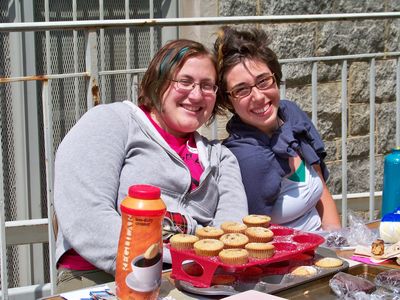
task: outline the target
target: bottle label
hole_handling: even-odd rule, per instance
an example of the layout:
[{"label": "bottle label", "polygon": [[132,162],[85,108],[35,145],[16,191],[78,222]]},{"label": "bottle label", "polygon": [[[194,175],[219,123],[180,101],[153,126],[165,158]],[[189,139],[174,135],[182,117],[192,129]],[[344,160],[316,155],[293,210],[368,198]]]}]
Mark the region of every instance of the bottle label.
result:
[{"label": "bottle label", "polygon": [[134,216],[127,214],[122,214],[123,219],[117,257],[116,284],[117,297],[120,299],[157,299],[157,297],[161,283],[162,265],[162,246],[161,231],[162,217]]}]

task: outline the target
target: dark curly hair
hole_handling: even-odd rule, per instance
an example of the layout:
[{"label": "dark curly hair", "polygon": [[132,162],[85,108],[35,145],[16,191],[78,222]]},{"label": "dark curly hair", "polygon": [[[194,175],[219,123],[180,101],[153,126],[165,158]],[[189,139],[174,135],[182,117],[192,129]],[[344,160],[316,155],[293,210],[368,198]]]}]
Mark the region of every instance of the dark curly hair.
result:
[{"label": "dark curly hair", "polygon": [[264,30],[253,28],[246,30],[240,30],[228,26],[224,26],[219,29],[217,38],[214,44],[214,53],[217,58],[218,76],[219,95],[221,106],[232,112],[234,112],[231,102],[226,92],[226,85],[225,76],[228,71],[237,64],[241,63],[246,59],[259,60],[265,63],[275,75],[279,87],[282,77],[282,70],[275,52],[269,48],[271,40]]}]

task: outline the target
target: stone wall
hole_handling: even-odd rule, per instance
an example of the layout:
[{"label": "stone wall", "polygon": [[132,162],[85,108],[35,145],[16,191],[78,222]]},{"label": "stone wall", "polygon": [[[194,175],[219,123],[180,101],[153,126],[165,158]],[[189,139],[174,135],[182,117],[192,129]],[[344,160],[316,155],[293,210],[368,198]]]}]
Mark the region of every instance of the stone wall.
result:
[{"label": "stone wall", "polygon": [[[275,50],[280,59],[322,56],[329,56],[400,51],[400,18],[356,21],[311,22],[287,24],[276,24],[240,25],[243,27],[258,26],[269,32],[273,40],[271,48]],[[400,11],[400,0],[383,1],[333,0],[229,0],[211,1],[200,0],[196,1],[184,1],[183,12],[191,10],[191,16],[233,16],[286,15],[382,12]],[[348,163],[348,193],[356,193],[369,191],[370,96],[369,77],[371,60],[347,60],[347,77],[348,125],[346,144]],[[327,161],[331,174],[328,184],[333,194],[340,194],[342,187],[341,164],[341,82],[342,62],[331,61],[318,63],[318,120],[317,125],[325,143],[328,154]],[[376,190],[382,190],[383,158],[395,145],[395,108],[396,60],[390,57],[376,59],[375,128],[375,185]],[[283,64],[283,70],[286,75],[286,98],[295,101],[311,116],[311,63]],[[216,26],[182,28],[181,34],[190,29],[189,37],[200,39],[210,47],[215,38]],[[224,130],[226,118],[218,120],[218,134],[221,139],[227,134]],[[197,5],[195,10],[190,9],[191,5]],[[205,134],[210,132],[204,129]]]}]

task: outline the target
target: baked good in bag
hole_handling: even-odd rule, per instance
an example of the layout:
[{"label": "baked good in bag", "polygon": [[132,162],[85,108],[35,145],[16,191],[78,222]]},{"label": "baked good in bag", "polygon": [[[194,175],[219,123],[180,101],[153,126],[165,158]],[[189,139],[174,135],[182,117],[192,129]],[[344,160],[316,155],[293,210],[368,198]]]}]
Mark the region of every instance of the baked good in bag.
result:
[{"label": "baked good in bag", "polygon": [[376,285],[384,287],[398,293],[399,291],[400,293],[400,269],[393,269],[379,273],[375,278],[375,281]]},{"label": "baked good in bag", "polygon": [[384,241],[382,239],[378,239],[374,241],[371,246],[371,253],[374,255],[380,256],[384,254]]},{"label": "baked good in bag", "polygon": [[354,293],[359,292],[371,293],[376,290],[376,285],[370,281],[364,278],[346,273],[342,272],[339,272],[332,277],[329,282],[329,286],[336,295],[341,298],[345,296],[350,296]]}]

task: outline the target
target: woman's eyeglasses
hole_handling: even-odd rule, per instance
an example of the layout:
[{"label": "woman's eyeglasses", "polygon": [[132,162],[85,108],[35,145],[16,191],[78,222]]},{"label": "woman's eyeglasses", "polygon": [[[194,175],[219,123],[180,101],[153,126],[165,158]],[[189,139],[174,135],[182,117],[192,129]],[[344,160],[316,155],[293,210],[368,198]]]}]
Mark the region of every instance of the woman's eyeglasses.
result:
[{"label": "woman's eyeglasses", "polygon": [[274,74],[270,75],[268,75],[260,77],[257,79],[255,84],[253,85],[241,85],[236,87],[231,90],[226,92],[229,95],[234,98],[240,99],[241,98],[247,97],[251,93],[253,88],[255,87],[260,90],[265,90],[271,87],[276,81]]},{"label": "woman's eyeglasses", "polygon": [[198,83],[188,79],[183,79],[179,80],[169,79],[170,81],[178,83],[177,84],[177,89],[183,91],[190,92],[194,89],[197,84],[200,88],[203,93],[208,94],[214,94],[218,91],[218,86],[214,84],[205,82],[202,82]]}]

